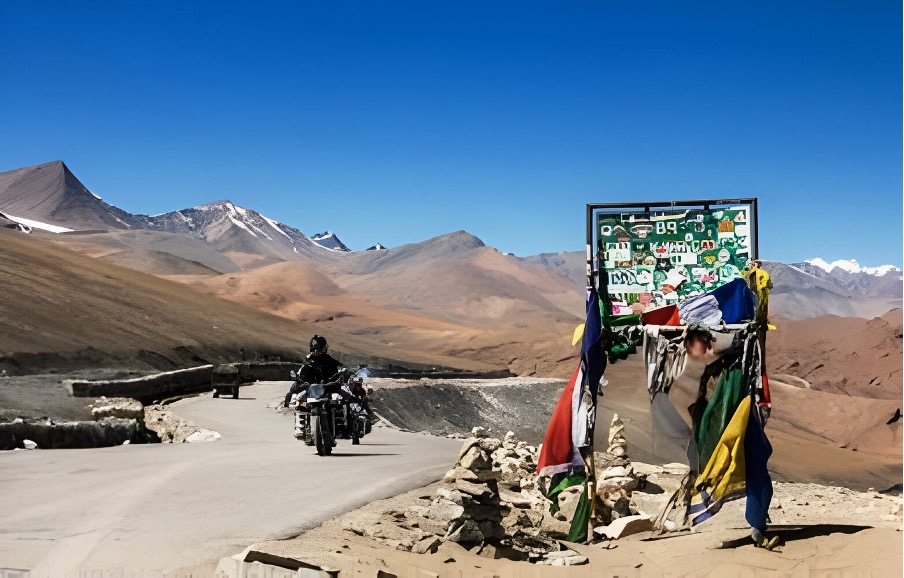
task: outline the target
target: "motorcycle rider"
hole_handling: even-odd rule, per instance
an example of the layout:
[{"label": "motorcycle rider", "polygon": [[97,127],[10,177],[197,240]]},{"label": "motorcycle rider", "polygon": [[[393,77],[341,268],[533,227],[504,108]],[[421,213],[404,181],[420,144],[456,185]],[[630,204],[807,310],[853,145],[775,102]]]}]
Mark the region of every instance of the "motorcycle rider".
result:
[{"label": "motorcycle rider", "polygon": [[364,386],[364,379],[359,375],[352,375],[348,380],[339,390],[336,394],[343,399],[343,409],[345,417],[343,429],[340,437],[348,438],[352,437],[353,433],[350,420],[357,419],[356,414],[352,409],[354,404],[360,405],[360,409],[364,410],[367,416],[363,431],[360,431],[358,435],[362,436],[370,432],[370,421],[374,417],[367,398],[368,393]]},{"label": "motorcycle rider", "polygon": [[368,393],[364,386],[364,378],[358,375],[355,375],[350,378],[348,383],[350,392],[357,400],[365,410],[370,418],[373,416],[367,397]]},{"label": "motorcycle rider", "polygon": [[325,383],[339,372],[340,363],[328,354],[328,344],[325,337],[315,334],[311,339],[309,345],[309,352],[302,365],[297,372],[296,379],[285,397],[283,407],[288,407],[293,394],[299,394],[307,389],[310,383]]}]

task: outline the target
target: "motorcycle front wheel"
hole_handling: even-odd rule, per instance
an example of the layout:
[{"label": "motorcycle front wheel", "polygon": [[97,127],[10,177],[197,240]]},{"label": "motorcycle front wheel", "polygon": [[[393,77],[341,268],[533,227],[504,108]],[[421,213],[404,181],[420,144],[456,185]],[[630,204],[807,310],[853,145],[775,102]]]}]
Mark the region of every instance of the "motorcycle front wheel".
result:
[{"label": "motorcycle front wheel", "polygon": [[318,456],[326,456],[331,454],[333,445],[332,437],[330,434],[328,424],[318,416],[311,416],[311,427]]},{"label": "motorcycle front wheel", "polygon": [[329,456],[332,452],[333,448],[336,444],[335,437],[331,428],[329,420],[322,420],[321,425],[323,429],[322,435],[324,442],[325,455]]},{"label": "motorcycle front wheel", "polygon": [[311,416],[310,418],[312,434],[316,448],[317,455],[324,456],[324,441],[320,425],[321,421],[319,416]]}]

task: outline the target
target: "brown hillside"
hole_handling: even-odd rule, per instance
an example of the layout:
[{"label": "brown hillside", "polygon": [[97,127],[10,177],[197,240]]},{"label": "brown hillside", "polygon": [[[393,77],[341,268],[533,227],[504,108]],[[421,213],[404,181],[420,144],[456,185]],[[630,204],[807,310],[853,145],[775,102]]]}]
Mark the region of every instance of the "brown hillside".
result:
[{"label": "brown hillside", "polygon": [[[229,273],[239,271],[240,267],[211,244],[197,237],[183,234],[142,230],[130,230],[128,231],[110,231],[74,232],[57,235],[48,238],[64,247],[95,257],[99,257],[133,269],[158,275],[186,274],[183,261],[195,263],[219,273]],[[166,258],[166,254],[172,255],[173,259]]]},{"label": "brown hillside", "polygon": [[[456,356],[418,348],[419,340],[457,332],[459,327],[392,311],[376,311],[370,315],[376,327],[359,323],[350,315],[330,315],[343,291],[311,265],[298,262],[278,264],[247,281],[239,273],[214,276],[215,281],[201,292],[185,283],[211,278],[208,268],[172,257],[155,261],[178,271],[188,268],[205,274],[178,276],[182,283],[119,266],[60,246],[59,236],[38,232],[28,235],[9,229],[0,231],[0,276],[5,290],[0,294],[0,368],[14,374],[106,367],[140,369],[166,369],[239,359],[241,347],[250,355],[299,358],[306,353],[308,340],[314,332],[329,336],[332,351],[347,363],[384,363],[440,365],[462,369],[497,370],[505,367],[466,356]],[[215,293],[252,300],[257,309],[208,294]],[[308,295],[319,295],[321,309],[303,307]],[[347,302],[353,312],[357,303],[352,299]],[[115,250],[111,255],[134,254]]]},{"label": "brown hillside", "polygon": [[125,250],[103,257],[107,261],[119,265],[157,275],[170,275],[175,272],[181,275],[219,275],[219,272],[197,261],[192,261],[179,257],[168,252],[147,250]]},{"label": "brown hillside", "polygon": [[0,275],[3,279],[3,290],[0,294],[0,366],[14,373],[97,366],[169,368],[238,359],[240,347],[260,355],[298,356],[313,330],[311,326],[265,314],[239,304],[214,298],[184,285],[125,268],[56,246],[37,234],[27,235],[10,230],[0,230]]},{"label": "brown hillside", "polygon": [[780,379],[784,374],[803,380],[814,390],[868,398],[900,400],[902,395],[902,310],[896,309],[870,320],[850,317],[825,316],[797,321],[777,321],[778,330],[769,332],[767,365],[772,378]]},{"label": "brown hillside", "polygon": [[563,376],[571,370],[562,360],[574,354],[569,339],[583,315],[583,295],[573,290],[569,283],[536,264],[506,256],[462,231],[415,244],[383,251],[346,254],[324,252],[316,263],[306,259],[276,264],[234,274],[193,280],[196,286],[215,295],[231,299],[274,314],[316,325],[324,335],[333,335],[363,348],[366,341],[377,348],[374,353],[438,364],[477,369],[507,368],[518,374]]}]

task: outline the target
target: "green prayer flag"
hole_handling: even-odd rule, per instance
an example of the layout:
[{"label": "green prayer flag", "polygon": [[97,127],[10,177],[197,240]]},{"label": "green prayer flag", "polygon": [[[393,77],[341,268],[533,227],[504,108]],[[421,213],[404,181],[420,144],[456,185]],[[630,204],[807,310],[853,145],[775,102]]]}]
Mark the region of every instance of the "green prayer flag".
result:
[{"label": "green prayer flag", "polygon": [[547,497],[551,502],[550,508],[550,512],[554,513],[559,510],[558,503],[558,495],[565,489],[586,482],[586,476],[583,474],[576,474],[578,475],[565,476],[561,478],[553,477],[553,481],[560,479],[556,486],[548,492]]},{"label": "green prayer flag", "polygon": [[590,519],[591,509],[591,505],[588,497],[589,489],[585,480],[584,491],[581,495],[571,524],[567,540],[572,542],[583,543],[587,541],[587,532]]}]

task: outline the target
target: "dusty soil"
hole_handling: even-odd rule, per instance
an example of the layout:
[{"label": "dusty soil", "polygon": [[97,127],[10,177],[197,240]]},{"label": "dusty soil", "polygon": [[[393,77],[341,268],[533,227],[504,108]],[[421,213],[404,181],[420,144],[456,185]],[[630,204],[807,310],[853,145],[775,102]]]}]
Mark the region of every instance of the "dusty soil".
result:
[{"label": "dusty soil", "polygon": [[[585,546],[562,542],[562,546],[587,557],[593,576],[605,569],[608,575],[642,576],[737,575],[766,571],[787,575],[805,575],[809,572],[833,572],[843,575],[899,576],[902,571],[901,498],[818,485],[776,482],[770,517],[775,529],[766,536],[779,536],[779,546],[771,552],[753,547],[743,520],[744,500],[728,503],[717,516],[690,532],[658,538],[647,532]],[[397,527],[398,514],[413,506],[428,504],[439,483],[352,511],[292,540],[256,544],[248,549],[248,559],[289,566],[294,559],[310,565],[365,573],[387,568],[391,570],[418,568],[443,575],[513,575],[528,571],[529,563],[489,558],[471,552],[452,542],[443,542],[435,553],[417,554],[401,550],[403,543],[412,539],[411,532]],[[362,536],[358,528],[371,528]]]}]

